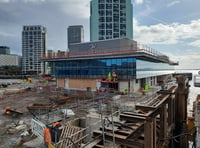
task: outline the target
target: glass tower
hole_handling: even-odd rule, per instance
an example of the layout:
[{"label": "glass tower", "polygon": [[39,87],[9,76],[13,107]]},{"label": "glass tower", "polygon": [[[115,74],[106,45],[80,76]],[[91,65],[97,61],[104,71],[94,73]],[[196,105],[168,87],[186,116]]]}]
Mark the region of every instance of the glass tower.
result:
[{"label": "glass tower", "polygon": [[46,55],[46,28],[42,26],[23,26],[22,37],[22,70],[24,74],[39,74],[43,72],[44,72],[44,66],[40,60],[41,57],[45,55]]},{"label": "glass tower", "polygon": [[70,46],[70,44],[76,43],[80,43],[84,41],[84,33],[83,26],[81,25],[72,25],[74,26],[69,26],[68,29],[68,35],[67,33],[68,39],[68,49]]},{"label": "glass tower", "polygon": [[123,38],[125,37],[131,39],[133,38],[133,24],[132,20],[133,16],[133,9],[132,5],[131,0],[92,0],[90,6],[90,41],[103,40],[117,38]]}]

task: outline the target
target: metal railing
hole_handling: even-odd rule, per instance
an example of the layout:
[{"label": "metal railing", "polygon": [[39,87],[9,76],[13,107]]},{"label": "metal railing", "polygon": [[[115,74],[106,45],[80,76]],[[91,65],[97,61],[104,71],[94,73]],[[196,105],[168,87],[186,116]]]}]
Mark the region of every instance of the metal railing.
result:
[{"label": "metal railing", "polygon": [[39,137],[43,140],[44,138],[44,133],[43,132],[46,127],[46,125],[40,121],[36,119],[32,119],[31,122],[31,129],[34,135],[38,136]]},{"label": "metal railing", "polygon": [[85,56],[103,55],[116,54],[123,54],[128,53],[126,54],[133,53],[146,53],[146,54],[158,57],[161,59],[168,61],[169,61],[169,57],[165,55],[160,52],[156,51],[155,49],[151,48],[144,44],[138,43],[132,43],[134,44],[123,46],[117,46],[106,48],[96,48],[80,50],[72,50],[64,55],[50,56],[44,56],[40,58],[43,59],[47,59],[64,58],[74,57]]}]

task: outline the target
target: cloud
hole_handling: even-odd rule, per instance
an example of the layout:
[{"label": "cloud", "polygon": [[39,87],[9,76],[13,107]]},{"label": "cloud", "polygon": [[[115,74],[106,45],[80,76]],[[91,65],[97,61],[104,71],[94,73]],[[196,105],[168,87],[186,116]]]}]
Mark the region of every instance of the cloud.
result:
[{"label": "cloud", "polygon": [[0,31],[0,36],[3,37],[15,37],[16,35],[15,34],[6,32]]},{"label": "cloud", "polygon": [[178,56],[179,62],[179,67],[178,65],[179,70],[181,68],[185,69],[183,68],[194,68],[192,69],[198,68],[199,70],[199,64],[197,64],[197,61],[199,61],[199,54],[193,54],[191,53],[186,56],[184,55],[180,55]]},{"label": "cloud", "polygon": [[0,3],[8,3],[12,0],[0,0]]},{"label": "cloud", "polygon": [[64,0],[60,0],[61,4],[62,4],[61,7],[64,12],[68,15],[69,15],[79,18],[89,18],[90,14],[90,0],[66,0],[68,1]]},{"label": "cloud", "polygon": [[200,40],[195,40],[197,41],[194,41],[188,44],[188,45],[196,47],[200,47]]},{"label": "cloud", "polygon": [[154,7],[150,7],[149,5],[146,5],[144,10],[143,10],[137,14],[137,17],[146,16],[150,17],[149,16],[150,14],[156,11],[152,8]]},{"label": "cloud", "polygon": [[135,0],[135,3],[138,4],[143,4],[144,1],[142,0]]},{"label": "cloud", "polygon": [[164,24],[160,23],[155,25],[145,26],[147,25],[139,25],[139,24],[136,19],[133,20],[137,22],[134,22],[133,25],[134,35],[134,39],[138,41],[143,42],[145,41],[145,44],[175,44],[182,41],[182,40],[189,39],[199,38],[200,37],[200,33],[198,30],[199,27],[200,29],[200,19],[196,20],[192,20],[190,23],[186,24],[175,23],[169,24]]},{"label": "cloud", "polygon": [[177,0],[172,2],[171,2],[167,4],[167,7],[171,7],[181,2]]}]

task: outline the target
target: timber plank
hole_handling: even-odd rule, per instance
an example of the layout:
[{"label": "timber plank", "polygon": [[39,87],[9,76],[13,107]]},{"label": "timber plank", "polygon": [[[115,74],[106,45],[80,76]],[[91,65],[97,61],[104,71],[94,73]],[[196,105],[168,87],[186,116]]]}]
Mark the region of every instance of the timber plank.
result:
[{"label": "timber plank", "polygon": [[[127,137],[128,136],[124,136],[119,134],[114,134],[114,137],[117,138],[122,139],[126,139]],[[102,131],[98,130],[94,130],[93,133],[95,135],[102,135]],[[105,135],[108,136],[113,137],[113,134],[111,133],[106,133],[105,131]]]}]

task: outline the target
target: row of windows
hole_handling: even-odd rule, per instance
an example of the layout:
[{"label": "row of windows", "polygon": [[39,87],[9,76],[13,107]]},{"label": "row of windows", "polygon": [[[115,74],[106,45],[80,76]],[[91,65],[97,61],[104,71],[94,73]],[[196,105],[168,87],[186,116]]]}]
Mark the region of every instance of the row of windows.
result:
[{"label": "row of windows", "polygon": [[116,16],[120,16],[118,15],[122,16],[125,16],[126,12],[122,10],[118,11],[115,11],[115,14],[112,10],[108,10],[102,9],[104,10],[100,9],[98,12],[99,16],[106,16],[104,15],[109,16],[113,16],[111,15]]},{"label": "row of windows", "polygon": [[[109,24],[105,23],[107,24],[103,23],[99,25],[99,30],[104,30],[104,29],[108,30],[112,30],[113,28],[114,31],[119,32],[119,29],[124,31],[125,29],[126,31],[126,24],[120,24],[120,27],[119,24],[113,24],[115,25]],[[117,30],[118,31],[116,31],[116,30]]]},{"label": "row of windows", "polygon": [[109,9],[107,10],[113,9],[113,11],[116,10],[117,11],[121,10],[125,10],[126,9],[126,5],[121,5],[115,4],[111,5],[113,4],[105,4],[107,5],[103,4],[99,4],[98,8],[101,10],[102,9]]},{"label": "row of windows", "polygon": [[24,25],[23,30],[29,31],[30,30],[39,30],[46,29],[41,26],[25,26]]},{"label": "row of windows", "polygon": [[112,36],[113,33],[113,37],[116,38],[120,36],[125,36],[126,35],[126,31],[123,31],[117,32],[118,31],[114,32],[110,31],[112,30],[108,30],[105,32],[104,30],[100,30],[99,32],[99,36],[104,36],[105,35]]},{"label": "row of windows", "polygon": [[28,35],[41,35],[43,33],[40,31],[23,31],[22,34],[23,36]]},{"label": "row of windows", "polygon": [[121,34],[117,33],[112,34],[114,35],[108,35],[104,36],[106,35],[101,35],[99,36],[99,40],[111,39],[116,38],[124,38],[126,35],[126,33]]},{"label": "row of windows", "polygon": [[126,0],[98,0],[99,3],[106,3],[104,2],[109,3],[126,3]]},{"label": "row of windows", "polygon": [[68,75],[76,77],[81,75],[84,76],[88,77],[88,75],[99,76],[106,75],[110,72],[114,72],[118,74],[120,76],[128,77],[128,75],[131,76],[135,77],[136,71],[136,59],[134,58],[126,58],[122,59],[114,59],[96,60],[89,60],[79,61],[61,62],[57,62],[53,63],[53,71],[54,71],[56,75],[60,76],[64,75]]},{"label": "row of windows", "polygon": [[127,20],[125,19],[127,18],[121,17],[99,17],[99,21],[100,23],[105,22],[110,22],[114,21],[115,22],[119,22],[119,20],[121,24],[122,23]]}]

